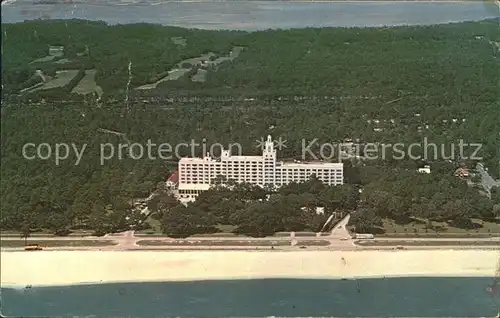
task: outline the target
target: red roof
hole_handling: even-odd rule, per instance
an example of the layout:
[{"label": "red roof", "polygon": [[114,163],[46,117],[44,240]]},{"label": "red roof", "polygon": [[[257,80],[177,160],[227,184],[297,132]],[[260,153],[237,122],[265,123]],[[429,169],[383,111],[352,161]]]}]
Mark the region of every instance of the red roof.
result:
[{"label": "red roof", "polygon": [[459,168],[455,171],[455,175],[458,176],[468,176],[469,174],[469,170],[466,168]]},{"label": "red roof", "polygon": [[175,171],[169,176],[168,181],[175,182],[173,183],[178,183],[179,179],[179,173],[177,169],[176,171]]}]

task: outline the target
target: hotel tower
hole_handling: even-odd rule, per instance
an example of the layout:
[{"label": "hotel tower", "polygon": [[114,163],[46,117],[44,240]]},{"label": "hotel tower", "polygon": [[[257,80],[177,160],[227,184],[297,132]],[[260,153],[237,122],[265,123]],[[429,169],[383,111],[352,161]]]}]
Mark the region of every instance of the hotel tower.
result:
[{"label": "hotel tower", "polygon": [[277,161],[276,152],[271,136],[268,136],[261,156],[232,156],[229,150],[223,150],[219,158],[212,158],[208,154],[203,158],[181,158],[178,164],[178,180],[177,195],[178,199],[184,202],[193,201],[200,192],[208,190],[217,176],[223,176],[227,180],[231,179],[238,183],[245,182],[263,187],[267,185],[277,188],[292,182],[298,183],[308,181],[313,174],[322,182],[329,185],[343,185],[343,163],[335,163],[312,162],[306,163],[297,162],[291,163],[285,163]]}]

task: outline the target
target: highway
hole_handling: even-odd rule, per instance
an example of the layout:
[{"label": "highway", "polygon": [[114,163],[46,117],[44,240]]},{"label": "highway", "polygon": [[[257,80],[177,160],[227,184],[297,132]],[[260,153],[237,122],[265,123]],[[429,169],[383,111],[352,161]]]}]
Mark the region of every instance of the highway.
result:
[{"label": "highway", "polygon": [[[236,244],[240,242],[257,241],[291,242],[290,246],[277,244],[273,246],[255,246],[249,245],[231,246],[209,245],[201,246],[180,244],[176,246],[168,245],[138,245],[139,241],[171,242],[179,240],[163,236],[137,236],[133,230],[115,234],[109,234],[102,237],[89,236],[83,237],[32,237],[28,241],[35,242],[43,246],[43,242],[54,241],[113,241],[115,245],[97,246],[75,246],[45,247],[44,250],[89,250],[112,251],[151,250],[217,250],[280,251],[295,251],[300,249],[312,250],[338,250],[342,251],[363,250],[394,250],[396,246],[363,246],[355,244],[346,227],[349,221],[350,216],[348,215],[335,225],[329,235],[323,236],[291,236],[257,238],[245,237],[192,237],[180,240],[187,242],[232,241]],[[386,238],[382,237],[371,239],[372,242],[400,242],[405,249],[500,249],[500,232],[497,237],[479,238],[393,238]],[[445,243],[458,242],[498,242],[498,245],[480,246],[482,245],[456,246]],[[421,246],[412,246],[411,242],[423,242],[443,242],[443,245]],[[328,241],[330,245],[320,246],[300,246],[307,245],[307,241],[320,241]],[[20,237],[1,237],[2,241],[21,241]],[[2,248],[3,251],[22,251],[22,247],[16,248]]]}]

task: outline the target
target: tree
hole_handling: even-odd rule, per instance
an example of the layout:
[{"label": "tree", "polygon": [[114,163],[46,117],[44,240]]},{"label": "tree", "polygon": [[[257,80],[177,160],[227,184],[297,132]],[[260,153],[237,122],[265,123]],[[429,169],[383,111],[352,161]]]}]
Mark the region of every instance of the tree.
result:
[{"label": "tree", "polygon": [[27,244],[27,240],[31,233],[36,229],[37,221],[35,218],[36,216],[31,208],[27,205],[22,205],[19,210],[19,212],[21,215],[21,222],[20,226],[21,234],[21,238],[24,238],[25,242],[25,246]]},{"label": "tree", "polygon": [[482,182],[481,181],[481,175],[479,174],[474,174],[471,179],[472,182],[477,184],[478,183]]},{"label": "tree", "polygon": [[496,187],[492,187],[490,191],[491,195],[491,199],[494,204],[500,204],[500,187],[498,186],[494,186]]},{"label": "tree", "polygon": [[345,183],[352,184],[361,184],[360,172],[358,167],[354,167],[350,161],[345,160],[344,163],[344,175]]},{"label": "tree", "polygon": [[25,245],[27,245],[27,240],[31,233],[31,229],[26,225],[22,225],[21,230],[21,238],[24,238],[25,242]]},{"label": "tree", "polygon": [[209,233],[214,231],[214,219],[206,215],[200,210],[197,207],[189,205],[187,207],[180,205],[166,211],[162,220],[162,228],[164,233],[170,237],[179,238],[183,238],[200,233]]},{"label": "tree", "polygon": [[283,214],[286,214],[286,210],[282,209],[276,211],[271,208],[271,204],[258,202],[249,206],[245,209],[237,212],[238,228],[236,229],[236,233],[246,234],[250,236],[261,237],[272,235],[276,232],[283,230],[282,218]]},{"label": "tree", "polygon": [[498,218],[499,216],[500,218],[500,204],[497,204],[493,206],[493,213],[494,217]]},{"label": "tree", "polygon": [[152,216],[159,220],[161,220],[165,214],[171,209],[180,205],[181,203],[171,194],[165,191],[166,192],[161,192],[157,195],[152,198],[148,203],[148,208],[151,212]]},{"label": "tree", "polygon": [[361,233],[371,232],[371,231],[375,230],[373,229],[382,225],[382,219],[374,213],[371,209],[362,208],[357,211],[351,214],[351,216],[349,220],[349,224],[355,227],[356,232]]}]

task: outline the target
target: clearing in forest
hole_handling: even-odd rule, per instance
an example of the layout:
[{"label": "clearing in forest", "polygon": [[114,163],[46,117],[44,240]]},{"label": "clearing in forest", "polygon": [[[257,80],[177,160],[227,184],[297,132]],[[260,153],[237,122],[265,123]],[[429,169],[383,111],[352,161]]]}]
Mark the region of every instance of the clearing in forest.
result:
[{"label": "clearing in forest", "polygon": [[64,70],[60,71],[57,71],[55,77],[49,80],[42,85],[36,88],[31,90],[31,92],[33,91],[50,89],[58,87],[62,87],[66,85],[77,75],[79,71],[77,70]]},{"label": "clearing in forest", "polygon": [[54,60],[55,56],[51,55],[50,55],[36,59],[31,62],[30,63],[30,64],[39,63],[49,62],[53,60]]},{"label": "clearing in forest", "polygon": [[185,47],[187,44],[187,39],[186,39],[182,37],[172,37],[171,40],[173,43],[179,46]]},{"label": "clearing in forest", "polygon": [[71,93],[82,94],[97,93],[98,96],[101,96],[103,92],[102,87],[98,86],[95,80],[96,72],[98,72],[94,69],[90,70],[85,70],[85,75],[76,86],[72,89]]},{"label": "clearing in forest", "polygon": [[224,61],[231,61],[238,57],[243,49],[242,47],[234,47],[227,56],[216,57],[216,54],[209,52],[197,57],[186,59],[179,62],[174,69],[168,71],[166,76],[155,82],[150,84],[146,84],[138,87],[135,89],[155,89],[159,83],[166,81],[176,80],[190,71],[195,67],[199,66],[198,72],[190,79],[194,82],[204,82],[209,68],[215,68]]}]

